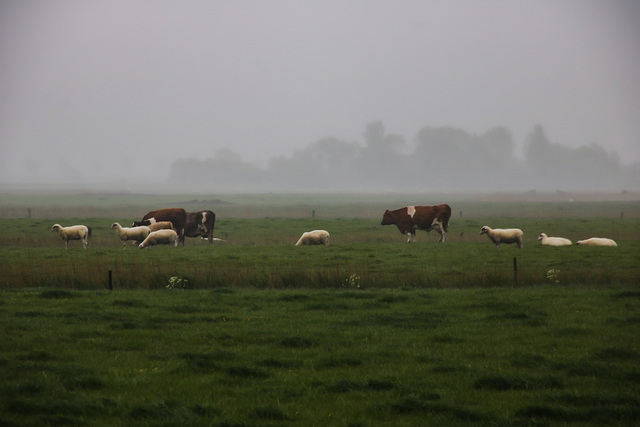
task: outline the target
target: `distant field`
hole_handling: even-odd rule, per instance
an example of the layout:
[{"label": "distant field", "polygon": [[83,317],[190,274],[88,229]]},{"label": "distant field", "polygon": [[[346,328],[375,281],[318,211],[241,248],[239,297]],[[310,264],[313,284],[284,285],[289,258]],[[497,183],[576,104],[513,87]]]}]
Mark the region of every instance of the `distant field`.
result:
[{"label": "distant field", "polygon": [[[451,202],[454,213],[451,220],[447,244],[437,244],[437,233],[418,232],[418,244],[405,245],[406,238],[393,226],[381,227],[379,222],[385,206],[395,209],[410,202],[405,195],[386,201],[383,196],[310,196],[278,195],[207,197],[208,202],[171,202],[176,196],[64,195],[20,200],[18,196],[2,200],[0,207],[0,252],[4,260],[0,288],[58,287],[62,288],[103,289],[107,286],[108,270],[112,270],[113,286],[130,289],[135,288],[154,289],[164,287],[171,276],[187,278],[191,287],[202,289],[221,286],[236,286],[265,288],[320,287],[340,287],[354,274],[362,287],[477,287],[527,285],[547,283],[549,270],[559,270],[557,280],[565,284],[596,283],[634,283],[640,280],[640,202],[472,202],[463,200]],[[131,247],[125,251],[110,224],[116,220],[126,226],[153,208],[178,205],[194,210],[210,207],[218,214],[214,236],[226,239],[211,246],[199,239],[188,239],[185,248],[158,247],[143,251]],[[543,247],[535,240],[540,232],[567,237],[574,241],[594,236],[609,236],[619,243],[619,248]],[[63,242],[49,228],[56,222],[66,225],[81,223],[92,226],[93,234],[87,251],[81,250],[78,242],[71,242],[71,249],[65,252]],[[525,246],[522,251],[511,245],[503,245],[496,249],[479,231],[483,225],[498,227],[519,227],[525,231]],[[329,247],[293,247],[302,232],[319,228],[328,229],[332,235]],[[19,208],[23,213],[27,204],[31,205],[31,218],[9,216],[6,212]],[[93,213],[83,217],[78,213]],[[514,257],[517,269],[514,276]]]}]

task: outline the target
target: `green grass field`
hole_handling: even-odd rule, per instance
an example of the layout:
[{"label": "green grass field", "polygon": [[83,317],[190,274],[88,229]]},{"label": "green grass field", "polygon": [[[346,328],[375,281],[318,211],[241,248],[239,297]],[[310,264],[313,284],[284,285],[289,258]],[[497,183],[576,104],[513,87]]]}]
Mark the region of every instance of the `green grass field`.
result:
[{"label": "green grass field", "polygon": [[[395,227],[379,226],[383,209],[417,203],[405,195],[315,196],[199,196],[199,200],[167,196],[10,194],[0,198],[0,322],[3,339],[0,344],[0,425],[211,425],[216,426],[301,425],[371,426],[382,425],[637,425],[640,421],[640,210],[639,202],[559,202],[446,200],[454,208],[447,243],[439,244],[435,233],[418,232],[418,244],[408,245]],[[126,226],[152,208],[177,206],[183,200],[188,210],[213,209],[218,215],[214,236],[228,239],[213,245],[191,238],[184,247],[155,247],[144,251],[130,246],[125,251],[110,224],[116,220]],[[616,239],[618,248],[543,247],[535,240],[540,231],[577,240],[597,235]],[[69,250],[50,228],[56,221],[64,225],[84,223],[94,228],[88,251],[73,241]],[[496,248],[479,231],[482,226],[523,228],[526,237],[523,250],[507,244]],[[325,227],[333,236],[328,247],[294,247],[302,231]],[[111,270],[113,291],[107,290]]]},{"label": "green grass field", "polygon": [[633,425],[640,422],[640,350],[637,339],[640,328],[640,292],[637,287],[615,285],[582,287],[546,285],[526,288],[431,290],[267,290],[218,288],[210,291],[91,291],[43,290],[0,293],[0,322],[2,329],[0,424],[5,425],[319,425],[540,425],[555,424],[598,425]]}]

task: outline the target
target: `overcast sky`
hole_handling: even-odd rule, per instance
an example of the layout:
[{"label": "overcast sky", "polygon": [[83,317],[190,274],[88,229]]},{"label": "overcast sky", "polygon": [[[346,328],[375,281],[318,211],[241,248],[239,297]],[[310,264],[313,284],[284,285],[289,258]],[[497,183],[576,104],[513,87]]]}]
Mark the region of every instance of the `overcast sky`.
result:
[{"label": "overcast sky", "polygon": [[207,1],[109,0],[0,1],[0,183],[95,179],[107,177],[164,177],[174,158],[208,158],[223,148],[231,148],[247,161],[263,165],[273,156],[289,154],[327,136],[359,141],[367,123],[381,119],[389,133],[402,134],[410,145],[420,128],[450,125],[480,134],[499,124],[511,130],[519,146],[535,124],[542,124],[551,140],[572,147],[596,143],[619,154],[623,163],[640,162],[640,2],[635,0],[438,1],[378,0]]}]

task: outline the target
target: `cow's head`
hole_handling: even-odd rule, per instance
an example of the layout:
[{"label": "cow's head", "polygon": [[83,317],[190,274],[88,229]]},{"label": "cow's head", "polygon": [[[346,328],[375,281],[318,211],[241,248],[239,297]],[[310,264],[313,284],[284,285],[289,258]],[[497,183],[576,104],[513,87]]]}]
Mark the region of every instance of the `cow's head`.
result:
[{"label": "cow's head", "polygon": [[381,225],[388,225],[395,224],[395,221],[391,212],[392,211],[386,210],[383,216],[381,223]]}]

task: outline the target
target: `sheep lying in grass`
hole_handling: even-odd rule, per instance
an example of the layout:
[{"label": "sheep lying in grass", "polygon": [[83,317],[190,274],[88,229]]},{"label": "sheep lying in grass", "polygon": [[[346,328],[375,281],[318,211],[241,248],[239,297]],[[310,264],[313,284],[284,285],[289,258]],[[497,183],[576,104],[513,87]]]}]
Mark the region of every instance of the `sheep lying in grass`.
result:
[{"label": "sheep lying in grass", "polygon": [[538,237],[538,240],[541,241],[542,245],[557,246],[561,246],[572,245],[572,244],[571,240],[565,238],[559,237],[548,237],[545,233],[541,233]]},{"label": "sheep lying in grass", "polygon": [[178,243],[178,236],[176,232],[177,231],[164,229],[151,232],[144,240],[144,241],[138,245],[142,249],[149,246],[164,244],[172,244],[177,247]]},{"label": "sheep lying in grass", "polygon": [[602,246],[617,247],[617,243],[613,240],[608,238],[603,238],[593,237],[585,240],[581,240],[576,242],[577,245],[598,246]]},{"label": "sheep lying in grass", "polygon": [[486,234],[490,239],[497,247],[501,243],[509,244],[512,243],[517,243],[519,249],[523,247],[523,234],[522,230],[516,228],[508,229],[493,229],[487,226],[483,226],[481,230],[480,234]]},{"label": "sheep lying in grass", "polygon": [[68,227],[64,227],[59,224],[54,224],[51,229],[51,231],[57,231],[62,239],[65,243],[65,249],[68,249],[68,244],[69,240],[81,240],[83,244],[83,248],[86,249],[88,244],[88,239],[91,235],[91,228],[84,225],[77,225]]},{"label": "sheep lying in grass", "polygon": [[132,227],[132,228],[127,227],[123,227],[117,222],[112,224],[111,228],[116,230],[117,233],[123,243],[124,249],[126,249],[126,241],[133,240],[138,246],[149,235],[151,231],[149,227],[145,226]]},{"label": "sheep lying in grass", "polygon": [[314,231],[304,232],[298,241],[295,245],[297,246],[304,245],[328,245],[330,234],[325,230],[312,230]]}]

